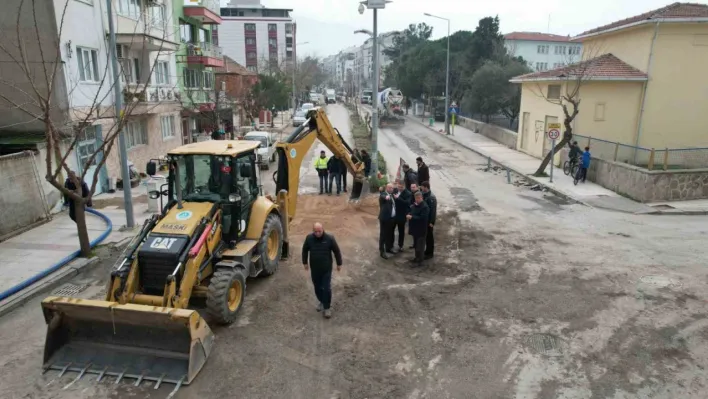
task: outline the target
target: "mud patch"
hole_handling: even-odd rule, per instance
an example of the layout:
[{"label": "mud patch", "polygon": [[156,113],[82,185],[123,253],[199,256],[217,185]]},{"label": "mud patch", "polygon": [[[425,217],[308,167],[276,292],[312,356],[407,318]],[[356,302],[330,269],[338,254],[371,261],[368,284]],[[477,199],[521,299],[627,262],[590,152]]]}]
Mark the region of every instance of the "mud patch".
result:
[{"label": "mud patch", "polygon": [[572,203],[564,199],[554,195],[543,195],[542,197],[538,197],[531,195],[519,194],[519,196],[530,201],[535,203],[540,206],[542,211],[544,211],[552,213],[556,213],[562,210],[562,206],[566,205],[570,205]]},{"label": "mud patch", "polygon": [[396,136],[400,138],[413,153],[419,156],[426,156],[427,152],[423,149],[419,140],[403,134],[400,129],[389,129],[394,132]]},{"label": "mud patch", "polygon": [[450,191],[457,205],[457,209],[460,211],[465,212],[481,211],[482,209],[478,202],[477,198],[474,195],[470,189],[463,187],[451,187]]}]

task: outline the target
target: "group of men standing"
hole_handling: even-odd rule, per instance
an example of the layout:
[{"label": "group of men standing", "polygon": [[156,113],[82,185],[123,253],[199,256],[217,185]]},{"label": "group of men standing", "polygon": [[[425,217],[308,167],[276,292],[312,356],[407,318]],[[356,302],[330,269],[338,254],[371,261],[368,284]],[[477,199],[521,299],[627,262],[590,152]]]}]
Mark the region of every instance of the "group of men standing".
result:
[{"label": "group of men standing", "polygon": [[[390,183],[382,190],[379,199],[380,210],[379,215],[380,230],[379,243],[380,256],[384,259],[389,259],[389,255],[396,254],[404,251],[405,231],[406,222],[408,226],[408,233],[412,238],[412,244],[408,247],[415,250],[415,256],[411,259],[412,267],[422,266],[423,260],[434,257],[434,229],[437,213],[437,200],[430,188],[429,169],[420,156],[416,160],[418,168],[416,172],[406,164],[402,165],[403,172],[402,181],[398,181],[397,188]],[[394,246],[396,229],[398,233],[397,250]]]},{"label": "group of men standing", "polygon": [[[347,178],[348,172],[347,167],[344,161],[335,155],[327,158],[325,150],[320,152],[319,157],[315,159],[314,166],[318,174],[320,190],[318,194],[326,194],[332,195],[333,191],[333,187],[336,183],[336,194],[339,195],[342,191],[347,193]],[[365,150],[360,151],[355,149],[352,158],[353,163],[363,162],[365,167],[365,176],[369,176],[371,164],[371,158]]]}]

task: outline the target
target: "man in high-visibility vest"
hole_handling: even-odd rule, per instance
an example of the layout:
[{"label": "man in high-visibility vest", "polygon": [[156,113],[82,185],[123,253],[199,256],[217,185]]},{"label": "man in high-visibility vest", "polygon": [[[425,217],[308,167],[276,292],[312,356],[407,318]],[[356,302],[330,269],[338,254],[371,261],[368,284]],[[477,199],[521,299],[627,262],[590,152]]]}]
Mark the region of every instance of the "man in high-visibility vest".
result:
[{"label": "man in high-visibility vest", "polygon": [[314,166],[319,176],[320,190],[319,194],[324,194],[325,192],[329,192],[328,181],[328,159],[326,156],[325,151],[321,151],[319,157],[315,159]]}]

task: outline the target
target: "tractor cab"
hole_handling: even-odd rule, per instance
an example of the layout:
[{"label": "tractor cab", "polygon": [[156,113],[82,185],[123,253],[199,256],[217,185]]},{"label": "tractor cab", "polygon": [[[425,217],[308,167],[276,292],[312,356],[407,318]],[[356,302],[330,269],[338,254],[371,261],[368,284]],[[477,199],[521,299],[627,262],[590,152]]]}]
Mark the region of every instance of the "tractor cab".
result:
[{"label": "tractor cab", "polygon": [[[195,212],[190,209],[200,203],[213,204],[209,212],[221,211],[223,242],[232,247],[245,235],[252,205],[259,196],[257,153],[258,142],[240,141],[208,141],[187,145],[171,151],[163,162],[168,166],[169,174],[165,190],[150,192],[151,198],[159,198],[162,194],[168,198],[168,204],[162,209],[163,217],[174,208],[177,213],[176,219]],[[156,174],[156,165],[152,160],[147,167],[148,174],[152,175]],[[182,227],[173,223],[162,223],[156,227]],[[194,215],[200,218],[208,215]]]}]

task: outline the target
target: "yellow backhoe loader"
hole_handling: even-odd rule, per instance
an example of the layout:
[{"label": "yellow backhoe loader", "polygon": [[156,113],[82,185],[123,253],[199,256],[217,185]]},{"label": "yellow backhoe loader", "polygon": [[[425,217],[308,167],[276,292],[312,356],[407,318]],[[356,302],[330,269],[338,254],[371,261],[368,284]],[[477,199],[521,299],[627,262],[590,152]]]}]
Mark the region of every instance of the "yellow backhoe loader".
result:
[{"label": "yellow backhoe loader", "polygon": [[[110,274],[105,300],[92,300],[63,297],[48,297],[41,304],[48,328],[44,352],[44,371],[78,372],[77,380],[86,374],[98,374],[98,381],[105,376],[135,380],[135,386],[146,380],[154,381],[157,389],[162,383],[189,384],[201,369],[214,346],[214,334],[195,308],[204,306],[210,322],[227,325],[234,322],[243,303],[247,278],[276,273],[280,260],[289,256],[289,224],[295,215],[300,166],[317,138],[344,162],[355,179],[351,199],[359,199],[363,185],[363,164],[352,161],[350,148],[321,109],[311,111],[306,122],[277,145],[278,167],[276,178],[277,198],[261,195],[256,152],[259,141],[209,141],[184,145],[169,152],[166,162],[170,170],[165,190],[148,193],[153,198],[167,195],[168,201],[161,213],[146,220],[122,261]],[[156,174],[157,163],[149,162],[147,174]],[[223,341],[218,345],[235,345],[239,343]]]}]

